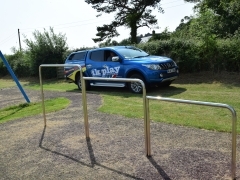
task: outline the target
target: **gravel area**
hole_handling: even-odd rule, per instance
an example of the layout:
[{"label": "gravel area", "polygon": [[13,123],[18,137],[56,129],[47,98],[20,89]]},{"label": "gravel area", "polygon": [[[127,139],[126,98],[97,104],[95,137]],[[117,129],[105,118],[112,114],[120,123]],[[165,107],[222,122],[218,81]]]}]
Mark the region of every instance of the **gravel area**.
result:
[{"label": "gravel area", "polygon": [[[124,179],[168,180],[172,179],[181,180],[209,180],[230,179],[231,169],[231,134],[210,131],[167,124],[151,122],[151,143],[152,157],[146,157],[145,152],[143,119],[131,119],[116,115],[110,115],[96,111],[102,103],[101,96],[96,94],[88,94],[87,96],[90,132],[90,139],[86,139],[84,129],[82,104],[80,92],[55,92],[45,91],[45,98],[66,97],[71,100],[71,104],[66,109],[56,112],[47,114],[47,128],[44,127],[43,118],[42,114],[35,116],[0,124],[0,134],[1,138],[0,149],[0,180],[35,179],[50,179],[103,180]],[[0,91],[0,108],[25,102],[25,100],[20,92],[17,88],[5,88]],[[32,90],[25,90],[31,102],[41,101],[40,92]],[[237,179],[240,179],[240,142],[238,135],[237,140]]]}]

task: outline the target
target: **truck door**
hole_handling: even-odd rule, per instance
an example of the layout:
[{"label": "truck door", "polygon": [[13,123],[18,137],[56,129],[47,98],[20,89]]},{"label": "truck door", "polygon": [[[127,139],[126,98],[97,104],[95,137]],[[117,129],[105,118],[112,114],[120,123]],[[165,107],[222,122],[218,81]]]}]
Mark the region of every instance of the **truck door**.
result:
[{"label": "truck door", "polygon": [[95,50],[90,52],[86,59],[86,71],[88,76],[91,77],[102,77],[101,68],[102,70],[102,63],[104,60],[104,51],[102,50]]},{"label": "truck door", "polygon": [[113,51],[109,50],[105,50],[105,59],[103,63],[102,64],[103,69],[102,70],[104,76],[110,78],[123,78],[123,74],[120,73],[123,71],[120,71],[121,67],[121,65],[119,57],[117,53]]},{"label": "truck door", "polygon": [[[123,77],[123,76],[119,74],[120,70],[120,61],[113,61],[113,59],[111,58],[116,58],[118,57],[116,53],[112,51],[108,50],[95,50],[90,52],[87,60],[86,61],[86,70],[89,76],[91,77],[95,77],[114,78]],[[91,85],[100,86],[114,86],[119,87],[119,83],[121,87],[123,84],[122,82],[102,81],[93,81],[92,80]],[[114,53],[113,57],[109,57],[111,52]]]}]

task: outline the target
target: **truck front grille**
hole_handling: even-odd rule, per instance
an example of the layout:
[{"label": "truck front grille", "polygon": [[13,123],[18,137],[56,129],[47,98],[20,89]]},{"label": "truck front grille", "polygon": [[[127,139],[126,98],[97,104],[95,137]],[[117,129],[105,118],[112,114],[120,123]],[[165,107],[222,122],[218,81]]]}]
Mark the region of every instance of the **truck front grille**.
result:
[{"label": "truck front grille", "polygon": [[168,69],[175,67],[175,66],[174,62],[165,62],[167,63],[163,63],[159,64],[161,68],[161,69],[165,70]]}]

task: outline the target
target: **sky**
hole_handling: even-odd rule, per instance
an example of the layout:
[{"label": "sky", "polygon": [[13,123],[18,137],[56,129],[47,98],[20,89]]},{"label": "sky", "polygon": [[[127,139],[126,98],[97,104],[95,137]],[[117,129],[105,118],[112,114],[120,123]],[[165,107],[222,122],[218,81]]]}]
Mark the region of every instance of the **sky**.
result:
[{"label": "sky", "polygon": [[[110,23],[114,18],[114,14],[104,14],[99,17],[95,16],[99,13],[83,0],[38,0],[0,0],[1,7],[0,12],[0,51],[4,54],[13,54],[12,47],[19,49],[19,43],[18,28],[19,30],[20,39],[22,50],[27,48],[24,42],[24,38],[34,40],[32,33],[36,30],[43,32],[45,28],[48,32],[50,27],[53,27],[55,34],[65,34],[67,40],[68,48],[73,49],[83,47],[89,47],[98,46],[98,43],[93,43],[95,42],[91,39],[96,37],[97,31],[95,27]],[[152,13],[157,16],[159,29],[152,29],[144,27],[138,29],[138,35],[150,33],[154,30],[157,33],[161,33],[166,27],[170,31],[174,31],[182,19],[186,16],[194,15],[193,8],[194,4],[190,3],[185,3],[184,0],[162,0],[161,5],[164,10],[163,14],[156,11]],[[120,41],[129,37],[130,29],[123,27],[118,27],[118,31],[120,35],[112,40]]]}]

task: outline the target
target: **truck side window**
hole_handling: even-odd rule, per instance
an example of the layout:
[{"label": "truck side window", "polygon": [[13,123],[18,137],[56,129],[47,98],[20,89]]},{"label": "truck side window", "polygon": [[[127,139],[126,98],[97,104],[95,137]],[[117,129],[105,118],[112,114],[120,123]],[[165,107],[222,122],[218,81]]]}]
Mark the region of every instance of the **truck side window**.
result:
[{"label": "truck side window", "polygon": [[117,56],[113,51],[106,51],[105,54],[105,61],[112,61],[112,57]]},{"label": "truck side window", "polygon": [[91,60],[96,61],[104,61],[104,51],[102,50],[98,50],[100,51],[95,51],[91,52],[90,57]]},{"label": "truck side window", "polygon": [[84,60],[85,58],[86,52],[77,52],[79,53],[72,54],[69,58],[68,60]]}]

